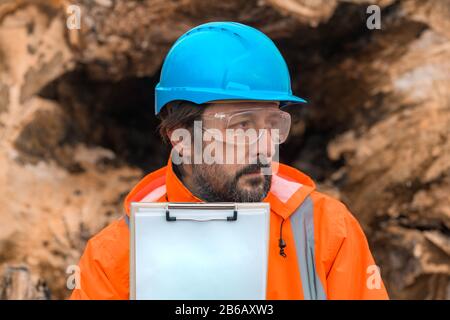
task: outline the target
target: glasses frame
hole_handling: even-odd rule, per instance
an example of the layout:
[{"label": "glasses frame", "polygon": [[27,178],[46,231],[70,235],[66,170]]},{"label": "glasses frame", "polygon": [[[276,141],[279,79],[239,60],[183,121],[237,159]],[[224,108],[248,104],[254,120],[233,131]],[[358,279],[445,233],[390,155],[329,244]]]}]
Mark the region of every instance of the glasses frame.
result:
[{"label": "glasses frame", "polygon": [[[224,124],[224,129],[214,128],[205,128],[202,126],[203,131],[207,132],[212,129],[217,130],[227,130],[231,120],[233,117],[245,113],[252,112],[265,112],[269,111],[278,113],[287,119],[289,123],[288,126],[287,131],[283,140],[279,142],[273,141],[276,144],[281,144],[285,142],[289,134],[290,129],[292,121],[291,119],[291,115],[287,112],[280,109],[270,110],[267,108],[261,107],[263,108],[251,108],[237,111],[219,112],[212,114],[207,114],[202,116],[202,121],[210,119],[222,121],[220,120],[226,120],[225,126]],[[228,144],[239,145],[247,145],[255,143],[262,137],[263,133],[260,128],[256,141],[241,143],[219,140],[220,141]]]}]

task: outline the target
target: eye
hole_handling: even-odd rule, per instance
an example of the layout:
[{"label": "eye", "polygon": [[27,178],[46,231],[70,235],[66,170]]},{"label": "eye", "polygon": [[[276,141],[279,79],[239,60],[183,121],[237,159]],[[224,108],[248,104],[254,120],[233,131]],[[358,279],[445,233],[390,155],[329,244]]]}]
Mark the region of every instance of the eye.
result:
[{"label": "eye", "polygon": [[251,121],[244,120],[242,121],[240,121],[231,125],[231,128],[236,129],[246,129],[250,128],[251,123],[249,122]]},{"label": "eye", "polygon": [[270,129],[278,128],[279,122],[277,119],[272,119],[267,121],[267,127]]},{"label": "eye", "polygon": [[248,121],[243,121],[239,123],[239,127],[242,128],[248,128],[250,124],[250,122]]},{"label": "eye", "polygon": [[279,129],[282,124],[284,123],[285,119],[279,114],[271,114],[270,116],[265,119],[265,122],[266,128],[271,129]]}]

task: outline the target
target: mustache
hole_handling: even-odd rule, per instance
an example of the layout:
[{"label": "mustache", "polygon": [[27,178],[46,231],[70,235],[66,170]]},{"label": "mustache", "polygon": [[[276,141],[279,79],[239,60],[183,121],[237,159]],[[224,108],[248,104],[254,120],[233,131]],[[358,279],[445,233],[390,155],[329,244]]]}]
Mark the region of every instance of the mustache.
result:
[{"label": "mustache", "polygon": [[264,168],[271,168],[271,166],[270,164],[266,164],[258,163],[256,164],[252,164],[240,170],[236,175],[235,180],[238,180],[241,176],[259,171]]}]

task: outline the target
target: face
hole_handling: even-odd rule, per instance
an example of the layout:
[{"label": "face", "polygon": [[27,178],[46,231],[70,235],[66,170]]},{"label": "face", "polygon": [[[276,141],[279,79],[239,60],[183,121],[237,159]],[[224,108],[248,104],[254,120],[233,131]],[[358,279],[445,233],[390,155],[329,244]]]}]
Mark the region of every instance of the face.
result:
[{"label": "face", "polygon": [[[253,127],[265,128],[268,121],[268,117],[276,115],[279,111],[278,102],[266,102],[236,101],[232,102],[221,102],[210,104],[204,112],[202,125],[205,135],[212,131],[222,134],[222,139],[214,134],[209,141],[203,141],[203,155],[207,149],[213,157],[221,153],[222,162],[204,163],[191,165],[192,181],[195,186],[197,195],[202,199],[208,202],[259,202],[265,198],[271,186],[271,175],[266,174],[270,171],[273,156],[275,152],[275,147],[270,134],[264,131],[255,142],[248,141],[242,144],[230,143],[231,139],[227,135],[227,129],[245,129],[247,121],[251,122]],[[218,114],[220,121],[216,121]]]}]

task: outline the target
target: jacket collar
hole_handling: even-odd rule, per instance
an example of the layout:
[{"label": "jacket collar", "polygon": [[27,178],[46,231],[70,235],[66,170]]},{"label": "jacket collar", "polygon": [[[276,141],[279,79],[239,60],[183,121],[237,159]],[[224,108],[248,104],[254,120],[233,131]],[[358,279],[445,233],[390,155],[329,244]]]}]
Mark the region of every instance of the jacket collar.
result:
[{"label": "jacket collar", "polygon": [[[277,175],[272,176],[272,187],[263,201],[270,203],[272,210],[284,219],[289,217],[315,188],[315,184],[308,176],[290,166],[279,164]],[[125,213],[129,214],[129,209],[131,202],[139,202],[158,189],[165,186],[165,193],[154,201],[163,202],[202,202],[202,200],[193,195],[179,179],[173,170],[173,164],[170,156],[166,166],[147,175],[133,188],[127,196],[124,202]]]}]

